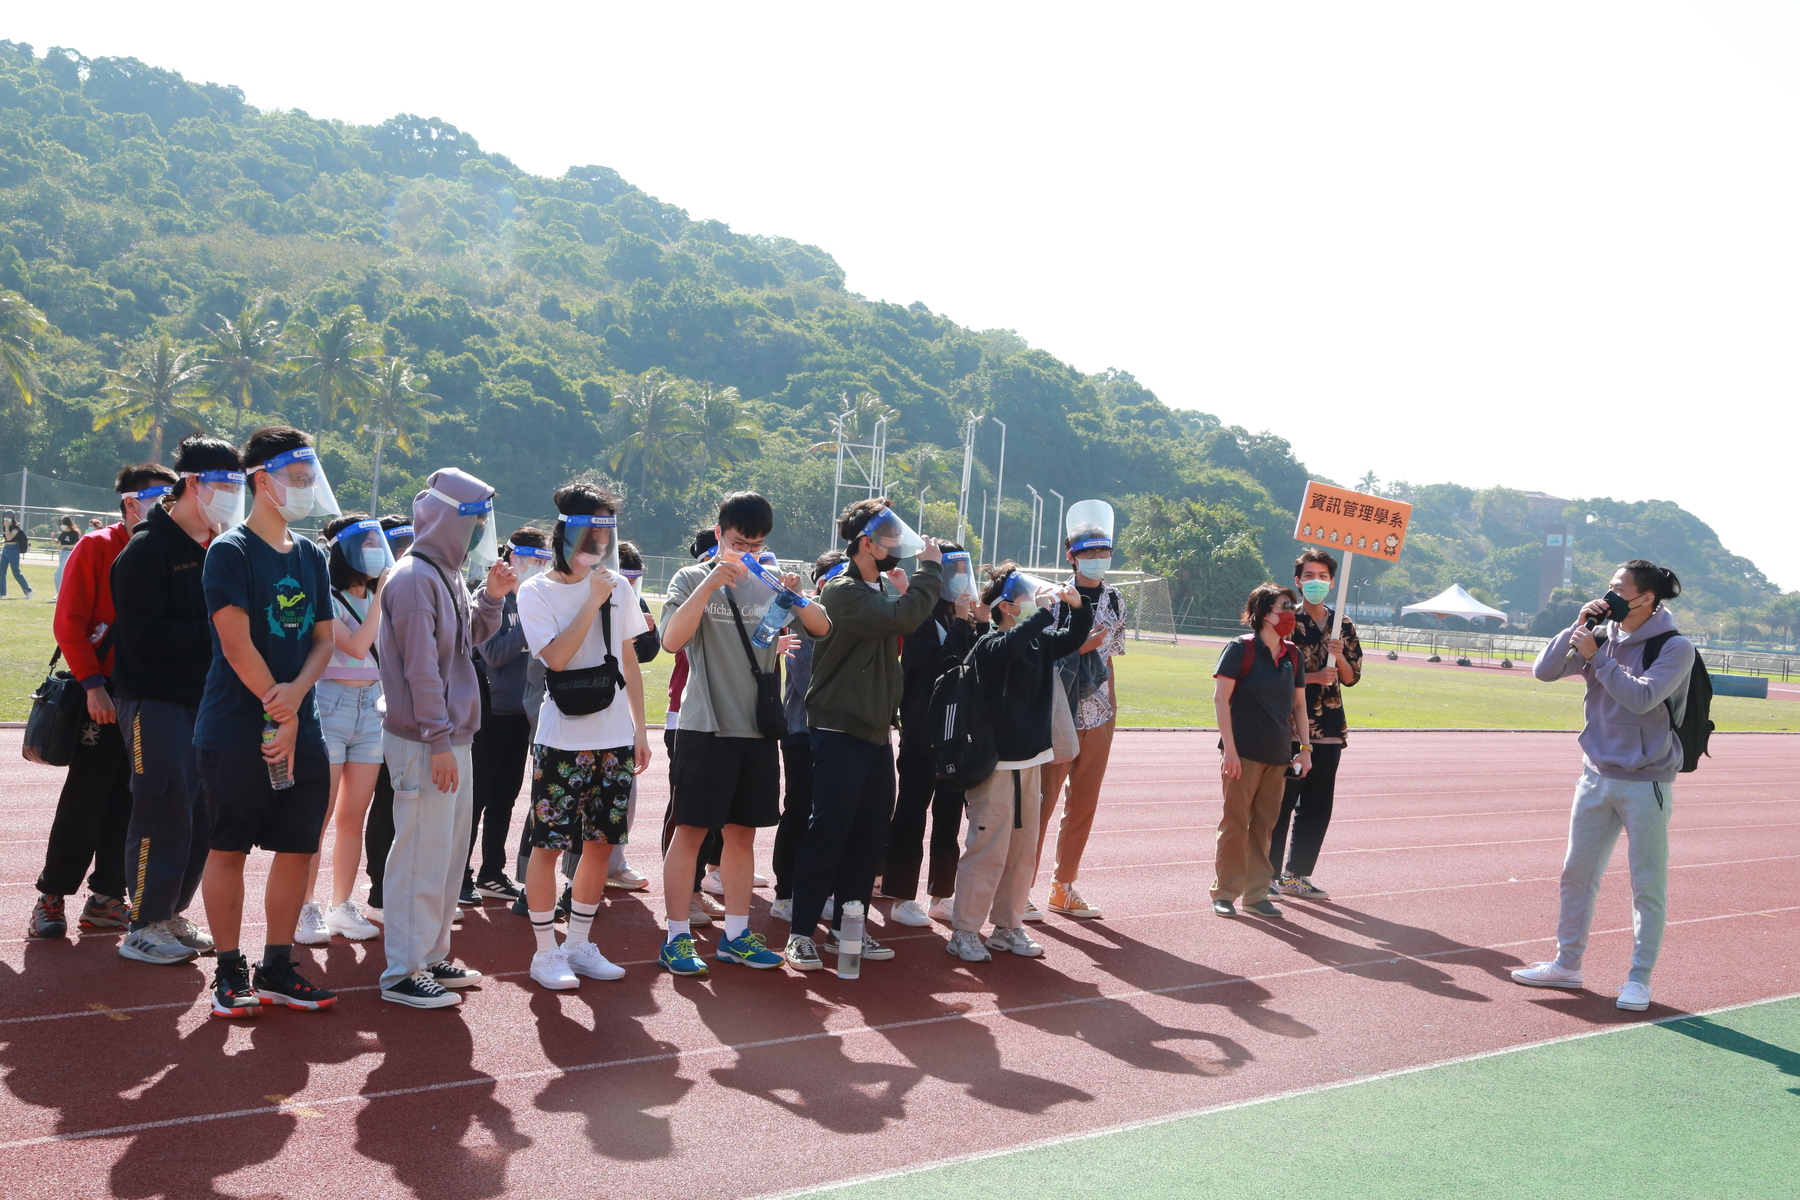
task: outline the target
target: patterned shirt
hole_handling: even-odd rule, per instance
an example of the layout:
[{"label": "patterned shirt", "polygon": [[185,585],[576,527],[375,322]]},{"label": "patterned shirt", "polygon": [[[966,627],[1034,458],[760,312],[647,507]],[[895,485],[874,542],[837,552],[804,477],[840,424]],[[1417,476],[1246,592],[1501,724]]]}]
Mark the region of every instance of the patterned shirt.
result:
[{"label": "patterned shirt", "polygon": [[[1123,598],[1111,585],[1101,582],[1099,601],[1094,604],[1094,623],[1090,641],[1095,634],[1101,639],[1096,649],[1103,661],[1125,654],[1126,613]],[[1109,670],[1109,679],[1076,705],[1075,723],[1078,730],[1093,729],[1105,724],[1115,717],[1114,686]],[[1070,615],[1059,601],[1052,609],[1053,624],[1061,626]],[[1072,575],[1066,582],[1085,588],[1085,584]]]},{"label": "patterned shirt", "polygon": [[[1308,684],[1306,689],[1309,715],[1309,738],[1312,743],[1347,743],[1347,725],[1343,707],[1340,683],[1335,679],[1330,684]],[[1296,627],[1291,639],[1300,651],[1305,672],[1309,674],[1326,670],[1331,609],[1327,608],[1324,626],[1314,622],[1303,606],[1296,613]],[[1340,628],[1340,637],[1344,644],[1344,660],[1350,664],[1353,674],[1349,687],[1360,681],[1363,655],[1353,622],[1345,618]]]}]

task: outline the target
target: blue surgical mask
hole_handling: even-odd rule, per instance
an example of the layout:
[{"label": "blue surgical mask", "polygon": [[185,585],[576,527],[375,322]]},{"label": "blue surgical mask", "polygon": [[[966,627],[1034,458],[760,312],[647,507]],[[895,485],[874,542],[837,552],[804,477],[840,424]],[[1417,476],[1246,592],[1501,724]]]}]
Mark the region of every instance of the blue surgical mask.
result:
[{"label": "blue surgical mask", "polygon": [[1112,559],[1110,555],[1105,557],[1085,558],[1079,558],[1075,560],[1078,573],[1085,578],[1096,581],[1100,580],[1111,565]]},{"label": "blue surgical mask", "polygon": [[1315,605],[1323,603],[1330,593],[1331,585],[1329,581],[1325,580],[1314,579],[1304,582],[1301,586],[1302,594],[1307,602]]}]

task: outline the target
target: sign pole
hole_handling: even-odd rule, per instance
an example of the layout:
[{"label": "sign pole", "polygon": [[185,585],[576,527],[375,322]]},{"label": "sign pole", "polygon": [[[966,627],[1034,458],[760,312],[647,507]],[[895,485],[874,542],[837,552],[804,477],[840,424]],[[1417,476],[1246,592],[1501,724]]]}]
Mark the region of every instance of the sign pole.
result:
[{"label": "sign pole", "polygon": [[[1337,598],[1329,633],[1329,640],[1337,640],[1339,637],[1350,577],[1355,554],[1344,552],[1342,570],[1338,580]],[[1336,668],[1337,662],[1334,654],[1328,653],[1326,669],[1331,670]]]}]

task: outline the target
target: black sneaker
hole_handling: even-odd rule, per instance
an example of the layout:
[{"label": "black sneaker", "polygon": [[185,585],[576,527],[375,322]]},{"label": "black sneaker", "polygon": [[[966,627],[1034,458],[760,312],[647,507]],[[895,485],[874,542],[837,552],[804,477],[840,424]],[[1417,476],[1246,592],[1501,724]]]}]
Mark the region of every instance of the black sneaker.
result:
[{"label": "black sneaker", "polygon": [[481,907],[482,899],[472,879],[465,878],[458,899],[458,905],[464,907]]},{"label": "black sneaker", "polygon": [[381,994],[382,999],[422,1009],[430,1009],[454,1006],[461,1002],[461,996],[446,989],[433,978],[429,970],[422,970],[382,989]]},{"label": "black sneaker", "polygon": [[32,910],[25,936],[31,939],[63,938],[67,931],[67,924],[64,897],[46,894],[40,894]]},{"label": "black sneaker", "polygon": [[512,881],[502,874],[496,877],[486,878],[476,882],[476,891],[485,896],[508,901],[523,897],[523,891]]},{"label": "black sneaker", "polygon": [[516,915],[525,916],[529,916],[529,907],[525,897],[521,894],[518,898],[513,901],[510,906],[510,910]]},{"label": "black sneaker", "polygon": [[1244,911],[1270,919],[1285,919],[1285,915],[1281,909],[1271,901],[1265,898],[1254,902],[1244,904]]},{"label": "black sneaker", "polygon": [[335,993],[312,985],[299,974],[291,961],[285,960],[275,966],[257,965],[254,974],[255,995],[263,1006],[283,1004],[289,1007],[305,1010],[319,1010],[333,1006],[336,1000]]},{"label": "black sneaker", "polygon": [[1212,901],[1212,909],[1216,915],[1223,917],[1235,917],[1237,912],[1231,901],[1222,899]]},{"label": "black sneaker", "polygon": [[[870,961],[892,960],[895,956],[895,952],[892,948],[884,946],[865,931],[863,942],[862,959]],[[823,944],[820,948],[826,952],[835,954],[839,953],[838,930],[828,930]]]},{"label": "black sneaker", "polygon": [[213,1015],[224,1018],[241,1018],[254,1017],[260,1012],[261,1003],[251,984],[249,966],[240,960],[232,965],[221,961],[216,968],[211,1000]]},{"label": "black sneaker", "polygon": [[557,904],[555,920],[567,920],[571,907],[572,885],[566,884],[562,891]]},{"label": "black sneaker", "polygon": [[480,971],[453,964],[446,960],[431,964],[427,969],[436,983],[445,988],[456,988],[470,986],[480,981],[483,977]]}]

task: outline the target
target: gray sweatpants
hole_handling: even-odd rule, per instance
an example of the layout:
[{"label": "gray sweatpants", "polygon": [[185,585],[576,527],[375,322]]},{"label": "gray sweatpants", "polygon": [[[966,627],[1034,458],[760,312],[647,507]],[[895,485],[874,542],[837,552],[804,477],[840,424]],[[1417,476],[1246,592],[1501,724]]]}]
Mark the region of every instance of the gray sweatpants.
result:
[{"label": "gray sweatpants", "polygon": [[1575,791],[1567,853],[1562,873],[1557,964],[1569,970],[1580,970],[1603,877],[1620,830],[1626,831],[1634,914],[1634,946],[1629,980],[1647,985],[1660,950],[1665,925],[1668,866],[1668,824],[1673,803],[1670,783],[1609,779],[1585,769]]},{"label": "gray sweatpants", "polygon": [[473,776],[470,746],[453,746],[459,780],[454,795],[438,791],[431,780],[430,747],[383,731],[383,752],[394,787],[394,839],[388,855],[383,883],[384,941],[388,963],[379,980],[384,988],[449,956],[452,924],[467,859],[473,820]]},{"label": "gray sweatpants", "polygon": [[997,928],[1019,928],[1036,867],[1040,801],[1041,765],[1018,770],[995,770],[989,778],[966,794],[967,820],[965,847],[957,866],[953,914],[953,928],[979,934],[986,919]]}]

